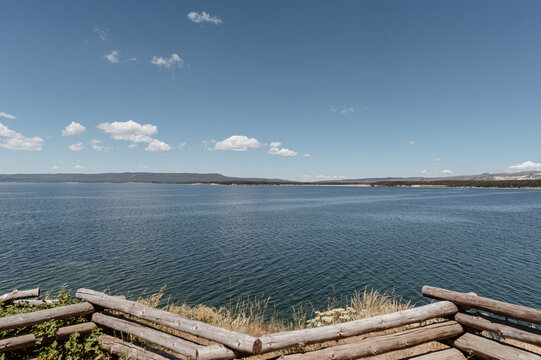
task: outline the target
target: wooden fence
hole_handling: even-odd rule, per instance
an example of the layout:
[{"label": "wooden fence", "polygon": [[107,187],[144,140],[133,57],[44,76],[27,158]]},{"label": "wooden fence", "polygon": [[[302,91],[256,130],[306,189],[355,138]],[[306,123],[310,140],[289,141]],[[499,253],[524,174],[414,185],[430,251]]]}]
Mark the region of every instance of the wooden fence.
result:
[{"label": "wooden fence", "polygon": [[[431,304],[384,315],[327,326],[264,335],[257,338],[190,319],[117,296],[113,296],[87,289],[79,289],[76,294],[81,303],[0,318],[0,331],[22,328],[54,319],[66,319],[78,316],[88,316],[88,322],[58,328],[56,337],[47,338],[44,342],[65,339],[75,333],[86,334],[97,326],[114,330],[114,334],[127,334],[140,341],[136,343],[115,336],[105,335],[100,336],[101,348],[112,354],[134,359],[166,360],[183,358],[216,360],[237,359],[272,353],[275,359],[299,360],[320,359],[355,359],[387,353],[437,341],[449,346],[445,349],[413,357],[418,360],[464,359],[468,356],[484,359],[541,359],[540,355],[509,343],[513,341],[541,347],[541,332],[537,327],[541,322],[541,310],[484,298],[471,293],[463,293],[426,286],[422,290],[423,295],[440,301]],[[0,339],[0,353],[36,346],[36,339],[33,333]],[[41,291],[37,290],[14,291],[0,297],[0,303],[27,301],[32,304],[42,304],[43,300],[36,299]],[[186,336],[182,337],[157,328],[148,324],[179,331]],[[407,329],[381,335],[366,336],[371,333],[391,330],[396,328]],[[309,344],[322,344],[320,350],[304,351]]]}]

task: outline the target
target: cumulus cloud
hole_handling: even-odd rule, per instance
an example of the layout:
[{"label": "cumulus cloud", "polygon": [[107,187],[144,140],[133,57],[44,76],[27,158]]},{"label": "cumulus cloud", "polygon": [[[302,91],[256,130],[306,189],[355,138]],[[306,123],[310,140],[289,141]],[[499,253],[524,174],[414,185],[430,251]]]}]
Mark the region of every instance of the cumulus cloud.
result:
[{"label": "cumulus cloud", "polygon": [[171,69],[177,66],[182,69],[184,62],[177,53],[172,53],[170,57],[168,58],[153,56],[150,62],[152,64],[162,68]]},{"label": "cumulus cloud", "polygon": [[69,145],[68,148],[69,150],[74,151],[80,151],[85,149],[85,147],[83,143],[81,142],[77,142],[77,143]]},{"label": "cumulus cloud", "polygon": [[14,115],[3,112],[0,112],[0,117],[12,120],[18,119]]},{"label": "cumulus cloud", "polygon": [[[248,138],[247,136],[239,135],[234,135],[230,137],[221,141],[216,142],[214,139],[209,142],[205,141],[204,143],[207,150],[235,151],[246,151],[250,148],[259,148],[265,146],[256,139],[254,138]],[[208,146],[209,143],[213,144],[215,146]]]},{"label": "cumulus cloud", "polygon": [[200,13],[196,12],[192,12],[188,13],[187,17],[193,22],[196,23],[202,23],[206,22],[211,23],[215,25],[218,25],[222,23],[222,21],[219,17],[215,16],[213,16],[210,14],[203,11],[203,12]]},{"label": "cumulus cloud", "polygon": [[441,170],[441,174],[450,175],[454,174],[453,171],[449,170],[450,169],[446,169],[442,171]]},{"label": "cumulus cloud", "polygon": [[271,142],[270,144],[270,148],[267,152],[268,154],[281,156],[288,157],[296,156],[298,153],[292,150],[285,148],[279,148],[283,145],[279,142]]},{"label": "cumulus cloud", "polygon": [[107,122],[101,123],[96,127],[109,134],[112,139],[129,141],[133,143],[149,143],[155,140],[151,137],[158,133],[157,126],[149,124],[142,125],[132,120],[122,122],[116,121],[111,123]]},{"label": "cumulus cloud", "polygon": [[102,26],[97,26],[93,28],[93,32],[99,36],[100,40],[104,41],[108,40],[109,34],[109,28]]},{"label": "cumulus cloud", "polygon": [[541,171],[541,163],[536,163],[532,161],[526,161],[520,164],[515,164],[508,167],[509,170],[524,171]]},{"label": "cumulus cloud", "polygon": [[408,142],[408,145],[412,146],[415,145],[415,141],[412,140]]},{"label": "cumulus cloud", "polygon": [[54,164],[51,168],[51,170],[58,170],[59,168],[59,166],[55,165]]},{"label": "cumulus cloud", "polygon": [[119,57],[118,57],[120,53],[118,50],[113,50],[111,53],[104,55],[104,59],[105,58],[111,63],[119,63]]},{"label": "cumulus cloud", "polygon": [[177,148],[180,150],[182,150],[186,147],[187,143],[185,142],[182,143],[177,146]]},{"label": "cumulus cloud", "polygon": [[102,142],[102,141],[97,139],[93,139],[92,141],[91,139],[92,149],[98,151],[107,152],[113,149],[113,147],[106,146],[100,145]]},{"label": "cumulus cloud", "polygon": [[356,108],[352,107],[343,106],[340,108],[333,106],[331,106],[330,110],[333,112],[343,114],[347,114],[354,113],[358,110]]},{"label": "cumulus cloud", "polygon": [[77,170],[85,169],[85,167],[81,165],[75,165],[73,168]]},{"label": "cumulus cloud", "polygon": [[133,149],[137,147],[137,144],[135,143],[133,143],[128,146],[129,149]]},{"label": "cumulus cloud", "polygon": [[82,125],[79,123],[75,122],[71,122],[70,124],[66,126],[62,132],[62,136],[75,136],[80,135],[86,132],[86,128]]},{"label": "cumulus cloud", "polygon": [[421,170],[420,173],[424,175],[428,174],[428,171],[426,170]]},{"label": "cumulus cloud", "polygon": [[9,129],[8,127],[0,123],[0,147],[12,150],[43,151],[43,140],[41,137],[37,136],[30,138],[26,137],[21,134]]},{"label": "cumulus cloud", "polygon": [[153,141],[149,143],[147,147],[145,149],[146,151],[157,152],[167,152],[171,150],[172,148],[171,146],[163,142],[156,139],[153,140]]}]

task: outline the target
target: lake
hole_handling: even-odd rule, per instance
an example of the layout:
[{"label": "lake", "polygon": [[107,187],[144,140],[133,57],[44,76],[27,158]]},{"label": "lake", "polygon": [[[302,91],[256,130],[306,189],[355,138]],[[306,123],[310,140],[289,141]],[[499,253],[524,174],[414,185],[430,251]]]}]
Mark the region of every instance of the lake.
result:
[{"label": "lake", "polygon": [[18,288],[58,289],[64,283],[71,289],[85,287],[97,290],[111,289],[114,293],[138,295],[144,290],[155,292],[165,283],[171,300],[192,304],[223,305],[240,297],[267,295],[281,314],[287,315],[292,306],[311,305],[320,308],[326,305],[328,297],[348,296],[366,287],[389,291],[420,305],[429,302],[420,295],[422,285],[432,285],[460,291],[474,291],[479,295],[538,308],[541,295],[541,190],[518,189],[382,188],[287,186],[223,186],[144,184],[28,184],[0,183],[0,294]]}]

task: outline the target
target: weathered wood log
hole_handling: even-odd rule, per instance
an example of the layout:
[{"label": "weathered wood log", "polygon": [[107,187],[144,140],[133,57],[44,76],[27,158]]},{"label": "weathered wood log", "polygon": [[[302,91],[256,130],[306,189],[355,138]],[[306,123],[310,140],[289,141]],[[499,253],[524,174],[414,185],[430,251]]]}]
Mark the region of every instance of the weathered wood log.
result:
[{"label": "weathered wood log", "polygon": [[0,318],[0,331],[1,331],[29,326],[42,322],[55,319],[64,319],[76,316],[83,316],[91,313],[95,310],[92,304],[85,302],[75,304],[27,313],[19,314]]},{"label": "weathered wood log", "polygon": [[261,342],[259,339],[198,321],[188,319],[178,315],[162,310],[157,309],[132,301],[124,300],[113,297],[103,293],[87,289],[79,289],[76,294],[77,298],[93,303],[101,307],[118,311],[161,325],[225,345],[229,348],[243,353],[254,354],[260,353],[261,349]]},{"label": "weathered wood log", "polygon": [[58,302],[58,300],[54,300],[34,299],[20,299],[18,300],[14,300],[13,303],[16,304],[20,304],[22,305],[27,304],[35,306],[40,306],[46,304],[53,304]]},{"label": "weathered wood log", "polygon": [[463,353],[458,350],[453,348],[448,349],[436,351],[421,355],[410,358],[410,360],[467,360]]},{"label": "weathered wood log", "polygon": [[33,297],[39,297],[40,291],[40,287],[36,287],[38,288],[27,290],[14,290],[9,293],[0,296],[0,303],[6,303],[14,300]]},{"label": "weathered wood log", "polygon": [[541,324],[541,309],[537,309],[518,305],[511,304],[474,295],[457,292],[429,286],[423,286],[422,293],[424,296],[440,300],[447,300],[452,302],[459,306],[466,308],[474,308],[489,311],[494,314],[515,319],[538,324]]},{"label": "weathered wood log", "polygon": [[114,316],[107,315],[97,312],[92,315],[92,321],[97,324],[131,335],[135,336],[141,339],[173,351],[181,355],[194,359],[196,358],[196,351],[199,345],[184,339],[182,339],[173,335],[129,320]]},{"label": "weathered wood log", "polygon": [[100,343],[100,347],[104,350],[112,354],[119,356],[123,356],[129,359],[136,360],[165,360],[180,359],[169,354],[163,354],[145,349],[132,343],[107,335],[102,335],[99,337]]},{"label": "weathered wood log", "polygon": [[541,335],[518,329],[514,327],[493,322],[482,317],[469,315],[464,313],[457,313],[455,316],[455,320],[463,325],[479,330],[485,330],[496,334],[502,337],[516,340],[539,346],[541,346]]},{"label": "weathered wood log", "polygon": [[[12,351],[14,350],[32,347],[36,345],[36,338],[34,334],[28,334],[2,339],[0,339],[0,352]],[[97,326],[91,322],[85,322],[87,323],[82,323],[58,328],[56,336],[48,338],[44,338],[42,343],[52,342],[54,340],[62,340],[68,338],[72,334],[76,333],[85,334],[89,332]]]},{"label": "weathered wood log", "polygon": [[260,338],[262,343],[262,353],[265,353],[295,346],[304,346],[310,344],[350,337],[376,331],[381,331],[439,317],[445,317],[453,315],[459,310],[452,302],[444,301],[410,309],[404,310],[389,314],[338,324],[309,329],[291,331],[265,335]]},{"label": "weathered wood log", "polygon": [[371,356],[402,349],[422,344],[428,342],[440,340],[456,336],[462,333],[463,329],[461,325],[454,321],[448,321],[391,334],[367,338],[360,341],[331,347],[321,350],[314,351],[301,354],[295,354],[282,357],[289,360],[314,360],[319,359],[338,360],[355,359],[367,356]]},{"label": "weathered wood log", "polygon": [[540,360],[541,356],[536,354],[497,342],[484,337],[465,332],[464,334],[452,342],[454,347],[462,351],[471,353],[477,357],[482,359],[497,360]]}]

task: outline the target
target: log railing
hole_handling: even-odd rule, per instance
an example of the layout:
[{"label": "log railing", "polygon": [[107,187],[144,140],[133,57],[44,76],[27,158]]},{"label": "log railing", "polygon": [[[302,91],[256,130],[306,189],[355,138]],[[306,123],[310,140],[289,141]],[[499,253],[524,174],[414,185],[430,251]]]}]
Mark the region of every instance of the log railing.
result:
[{"label": "log railing", "polygon": [[[237,359],[265,353],[288,360],[333,359],[354,359],[382,354],[414,347],[429,342],[442,342],[450,347],[414,357],[418,360],[437,359],[465,359],[465,354],[471,354],[482,359],[541,359],[540,355],[528,350],[527,346],[541,346],[541,331],[534,326],[541,324],[541,310],[484,298],[471,293],[462,293],[426,286],[422,290],[423,295],[442,301],[427,305],[383,315],[334,325],[264,335],[257,338],[190,319],[117,296],[113,296],[87,289],[79,289],[75,296],[83,302],[75,304],[0,318],[0,331],[22,328],[53,319],[66,319],[79,316],[87,316],[89,321],[73,325],[60,327],[54,337],[43,339],[42,343],[65,339],[74,333],[86,334],[97,326],[131,336],[119,338],[108,334],[100,336],[101,348],[110,353],[134,359],[155,360],[176,359],[180,356],[192,359],[218,360]],[[0,339],[0,353],[35,346],[37,340],[32,333]],[[0,297],[0,303],[21,302],[39,305],[44,304],[43,300],[27,298],[39,297],[39,288],[31,290],[13,291]],[[526,349],[509,344],[506,340],[517,341],[525,345]],[[320,344],[319,350],[305,351],[309,344]],[[473,309],[494,314],[472,312]],[[285,355],[279,355],[281,350],[287,350]],[[383,331],[381,335],[367,334]],[[493,338],[500,338],[505,341],[498,341]]]}]

